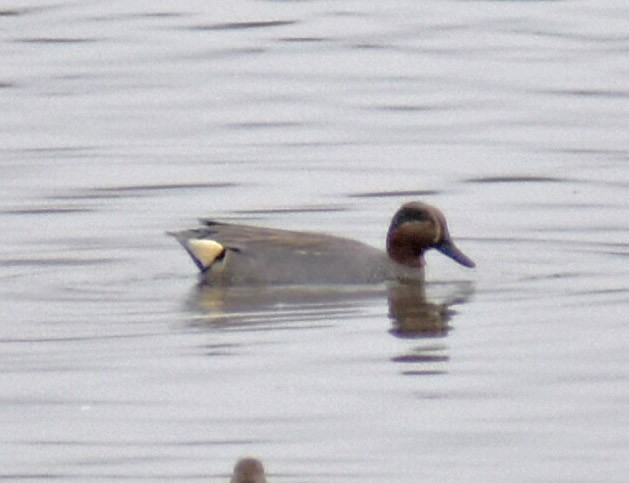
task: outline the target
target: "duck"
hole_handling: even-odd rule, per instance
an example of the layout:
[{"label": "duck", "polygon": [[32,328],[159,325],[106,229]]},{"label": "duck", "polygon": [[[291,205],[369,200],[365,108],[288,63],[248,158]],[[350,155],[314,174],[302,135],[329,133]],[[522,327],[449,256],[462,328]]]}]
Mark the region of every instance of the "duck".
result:
[{"label": "duck", "polygon": [[236,463],[230,483],[266,483],[266,479],[263,464],[256,458],[247,457],[241,459]]},{"label": "duck", "polygon": [[476,264],[453,243],[445,217],[438,208],[420,201],[412,201],[403,204],[393,216],[386,237],[386,251],[355,240],[321,233],[294,231],[220,222],[212,219],[202,219],[198,228],[169,233],[182,245],[200,271],[200,283],[218,286],[352,284],[377,284],[389,281],[407,281],[420,282],[424,280],[425,251],[435,249],[464,267],[473,268]]}]

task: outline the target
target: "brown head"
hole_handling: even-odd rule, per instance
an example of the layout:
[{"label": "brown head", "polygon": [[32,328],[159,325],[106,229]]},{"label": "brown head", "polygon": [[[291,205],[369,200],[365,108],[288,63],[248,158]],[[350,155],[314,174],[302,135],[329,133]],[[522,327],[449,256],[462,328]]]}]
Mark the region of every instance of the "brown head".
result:
[{"label": "brown head", "polygon": [[238,461],[235,466],[233,475],[231,479],[231,483],[266,483],[266,480],[262,463],[258,460],[254,458],[243,458]]},{"label": "brown head", "polygon": [[419,268],[425,265],[424,252],[431,248],[436,249],[466,267],[474,267],[475,263],[456,247],[450,237],[444,215],[436,207],[417,201],[404,204],[397,212],[392,219],[387,236],[387,252],[390,258],[396,262],[405,266]]}]

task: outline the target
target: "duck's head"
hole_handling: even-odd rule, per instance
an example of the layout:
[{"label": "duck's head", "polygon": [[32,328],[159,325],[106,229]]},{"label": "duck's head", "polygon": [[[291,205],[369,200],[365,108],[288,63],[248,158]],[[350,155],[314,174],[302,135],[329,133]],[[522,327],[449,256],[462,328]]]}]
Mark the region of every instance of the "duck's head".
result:
[{"label": "duck's head", "polygon": [[392,219],[387,236],[387,252],[390,258],[396,262],[405,266],[419,268],[425,265],[424,252],[429,249],[434,248],[466,267],[474,267],[475,263],[456,247],[450,237],[444,215],[437,208],[421,202],[415,201],[404,204],[397,212]]}]

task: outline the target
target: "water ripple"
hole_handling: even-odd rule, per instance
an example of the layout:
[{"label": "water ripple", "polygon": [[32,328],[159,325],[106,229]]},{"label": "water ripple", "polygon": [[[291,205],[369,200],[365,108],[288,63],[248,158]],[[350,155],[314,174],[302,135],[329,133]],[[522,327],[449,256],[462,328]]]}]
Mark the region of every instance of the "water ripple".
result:
[{"label": "water ripple", "polygon": [[257,21],[235,22],[220,23],[207,25],[198,25],[189,27],[190,30],[209,31],[236,30],[267,28],[278,27],[289,25],[293,25],[298,22],[294,20],[270,20],[266,21]]}]

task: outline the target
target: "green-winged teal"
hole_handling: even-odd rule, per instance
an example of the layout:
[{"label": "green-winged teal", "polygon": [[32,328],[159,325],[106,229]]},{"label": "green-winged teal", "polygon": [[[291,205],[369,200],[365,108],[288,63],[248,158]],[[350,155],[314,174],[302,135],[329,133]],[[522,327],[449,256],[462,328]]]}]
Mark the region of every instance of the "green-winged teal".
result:
[{"label": "green-winged teal", "polygon": [[355,240],[324,234],[292,231],[218,222],[211,220],[201,220],[201,228],[171,233],[186,250],[202,273],[203,280],[209,284],[227,286],[266,284],[371,284],[391,280],[424,280],[424,251],[434,248],[466,267],[474,267],[475,263],[456,247],[450,237],[444,215],[436,207],[416,201],[405,204],[396,212],[391,222],[386,239],[386,252]]}]

